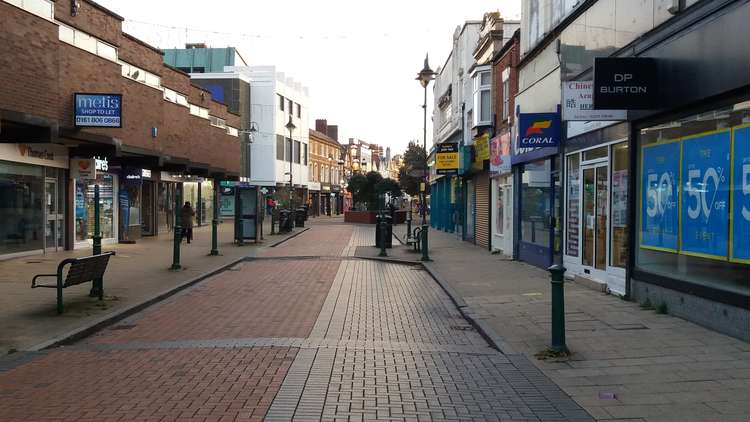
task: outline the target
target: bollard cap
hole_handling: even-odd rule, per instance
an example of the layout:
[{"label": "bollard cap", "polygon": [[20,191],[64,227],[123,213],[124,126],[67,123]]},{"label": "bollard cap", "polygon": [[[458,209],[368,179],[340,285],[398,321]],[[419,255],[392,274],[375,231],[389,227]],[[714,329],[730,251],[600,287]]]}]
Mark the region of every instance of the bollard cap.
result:
[{"label": "bollard cap", "polygon": [[567,269],[563,266],[558,264],[551,265],[553,266],[548,267],[548,271],[553,273],[558,272],[564,273]]}]

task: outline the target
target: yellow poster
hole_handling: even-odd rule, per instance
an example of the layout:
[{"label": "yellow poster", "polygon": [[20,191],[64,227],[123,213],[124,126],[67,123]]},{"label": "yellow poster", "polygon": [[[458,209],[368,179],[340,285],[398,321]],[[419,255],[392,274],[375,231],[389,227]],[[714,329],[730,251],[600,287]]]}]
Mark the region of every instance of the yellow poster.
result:
[{"label": "yellow poster", "polygon": [[489,134],[484,134],[474,139],[475,157],[475,162],[479,164],[486,160],[490,160]]},{"label": "yellow poster", "polygon": [[458,144],[442,144],[438,146],[435,156],[435,167],[437,174],[454,174],[458,171],[459,165],[459,159]]}]

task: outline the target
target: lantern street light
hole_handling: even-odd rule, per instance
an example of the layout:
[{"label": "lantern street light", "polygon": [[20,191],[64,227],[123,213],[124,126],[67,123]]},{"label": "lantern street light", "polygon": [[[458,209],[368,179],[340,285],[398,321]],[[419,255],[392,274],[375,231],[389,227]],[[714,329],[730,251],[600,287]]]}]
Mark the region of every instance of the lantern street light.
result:
[{"label": "lantern street light", "polygon": [[428,248],[428,227],[426,221],[427,197],[426,189],[428,184],[427,173],[427,159],[426,136],[427,106],[427,88],[430,82],[435,79],[436,73],[429,67],[428,60],[428,55],[426,55],[423,68],[418,74],[416,78],[424,89],[423,116],[423,147],[424,151],[423,174],[423,183],[420,187],[421,193],[421,222],[422,228],[421,232],[422,238],[421,246],[422,250],[422,261],[429,261]]},{"label": "lantern street light", "polygon": [[294,143],[292,135],[293,131],[296,127],[292,120],[292,115],[290,114],[288,122],[285,126],[289,131],[290,145],[290,167],[289,174],[290,178],[289,195],[289,199],[290,215],[292,219],[292,222],[294,222],[293,190],[293,174],[294,148]]}]

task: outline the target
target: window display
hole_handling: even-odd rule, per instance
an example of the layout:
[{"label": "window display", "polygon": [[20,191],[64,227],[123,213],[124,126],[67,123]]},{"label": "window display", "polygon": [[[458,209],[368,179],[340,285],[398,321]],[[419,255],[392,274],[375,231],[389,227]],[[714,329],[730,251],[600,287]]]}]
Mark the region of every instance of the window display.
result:
[{"label": "window display", "polygon": [[551,239],[550,223],[551,219],[551,160],[546,160],[525,164],[522,176],[521,199],[521,230],[520,237],[522,241],[549,248]]},{"label": "window display", "polygon": [[114,226],[115,222],[114,204],[114,176],[103,172],[98,172],[96,180],[76,180],[75,203],[75,217],[76,241],[82,242],[91,239],[94,234],[94,202],[95,186],[99,184],[100,200],[100,227],[103,239],[109,239],[114,238],[115,230]]},{"label": "window display", "polygon": [[636,268],[642,271],[725,289],[746,291],[750,284],[750,270],[747,249],[750,221],[747,201],[750,194],[750,137],[748,131],[750,120],[750,101],[660,125],[641,129],[640,134],[639,169],[638,244],[636,250]]},{"label": "window display", "polygon": [[42,167],[4,161],[0,161],[0,220],[4,224],[0,224],[0,254],[7,254],[42,249],[44,245],[43,240],[45,226],[44,219],[44,168]]}]

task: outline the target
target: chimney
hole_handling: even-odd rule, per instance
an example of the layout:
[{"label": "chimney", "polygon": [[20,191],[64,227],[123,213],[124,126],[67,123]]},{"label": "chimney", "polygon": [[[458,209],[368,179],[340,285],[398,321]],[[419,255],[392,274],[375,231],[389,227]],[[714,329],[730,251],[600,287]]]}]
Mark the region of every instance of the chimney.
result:
[{"label": "chimney", "polygon": [[315,130],[324,134],[327,134],[327,120],[323,119],[317,119],[316,122],[315,126]]},{"label": "chimney", "polygon": [[328,125],[327,128],[327,135],[338,142],[338,125]]}]

